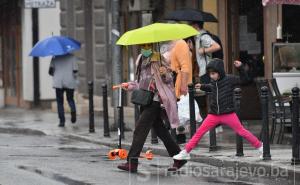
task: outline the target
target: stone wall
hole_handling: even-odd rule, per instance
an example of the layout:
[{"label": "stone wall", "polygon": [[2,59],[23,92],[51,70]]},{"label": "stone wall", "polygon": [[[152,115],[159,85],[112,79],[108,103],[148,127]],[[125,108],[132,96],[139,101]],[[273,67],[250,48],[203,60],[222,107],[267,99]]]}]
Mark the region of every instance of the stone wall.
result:
[{"label": "stone wall", "polygon": [[108,48],[107,26],[107,14],[106,8],[107,0],[61,0],[61,34],[69,36],[74,38],[82,43],[82,49],[75,53],[79,60],[79,81],[80,79],[79,93],[87,94],[87,83],[90,79],[94,81],[94,91],[96,95],[101,95],[101,84],[109,80],[111,75],[109,56],[107,52]]},{"label": "stone wall", "polygon": [[[76,55],[79,59],[79,81],[80,79],[79,93],[87,94],[87,83],[89,80],[93,80],[95,85],[94,87],[96,95],[101,95],[101,84],[107,81],[110,86],[111,78],[111,66],[112,62],[111,59],[109,34],[110,24],[109,20],[110,0],[61,0],[61,34],[73,37],[82,43],[82,47],[80,51],[76,52]],[[195,4],[195,2],[191,0],[186,1],[180,0],[161,0],[159,1],[153,1],[155,9],[152,13],[155,21],[163,20],[165,14],[177,8],[200,6]],[[128,7],[129,0],[120,1],[121,15],[120,20],[121,24],[121,33],[125,31],[129,28],[132,29],[141,26],[141,12],[128,12]],[[124,68],[124,73],[128,73],[127,66],[125,65],[127,60],[123,58]],[[124,57],[128,57],[128,50],[123,50]],[[128,74],[123,75],[124,80],[127,80]],[[197,3],[200,4],[201,0]]]}]

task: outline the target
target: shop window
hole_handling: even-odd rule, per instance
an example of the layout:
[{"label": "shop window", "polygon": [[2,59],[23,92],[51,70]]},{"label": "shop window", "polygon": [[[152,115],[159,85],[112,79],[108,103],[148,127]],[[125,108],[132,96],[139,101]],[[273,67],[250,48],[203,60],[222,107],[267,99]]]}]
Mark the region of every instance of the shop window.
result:
[{"label": "shop window", "polygon": [[300,73],[300,43],[277,43],[273,44],[273,72],[278,73]]},{"label": "shop window", "polygon": [[299,17],[300,7],[300,5],[283,5],[282,10],[283,31],[283,37],[284,41],[286,41],[296,43],[300,43],[300,28],[299,19],[296,18]]}]

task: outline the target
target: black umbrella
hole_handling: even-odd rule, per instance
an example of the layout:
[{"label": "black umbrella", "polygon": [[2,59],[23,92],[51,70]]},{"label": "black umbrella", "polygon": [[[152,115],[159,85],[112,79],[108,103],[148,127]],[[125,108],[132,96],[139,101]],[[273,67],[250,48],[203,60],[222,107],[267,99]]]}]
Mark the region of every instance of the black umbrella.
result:
[{"label": "black umbrella", "polygon": [[208,22],[218,22],[217,18],[212,14],[207,12],[202,11],[194,9],[184,9],[180,10],[176,10],[168,14],[165,19],[167,20],[182,21],[191,21]]}]

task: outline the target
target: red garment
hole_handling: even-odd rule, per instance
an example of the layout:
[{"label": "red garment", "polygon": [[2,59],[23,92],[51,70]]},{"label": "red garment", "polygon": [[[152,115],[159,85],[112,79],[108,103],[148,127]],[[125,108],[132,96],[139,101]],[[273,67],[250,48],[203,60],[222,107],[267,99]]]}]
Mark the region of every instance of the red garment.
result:
[{"label": "red garment", "polygon": [[220,124],[228,125],[230,127],[238,134],[243,137],[250,142],[253,147],[258,148],[262,146],[262,142],[257,139],[253,134],[244,128],[236,114],[237,113],[232,113],[228,114],[224,114],[218,115],[208,114],[208,115],[189,142],[186,144],[185,148],[188,153],[193,149],[194,149],[204,134],[213,128]]}]

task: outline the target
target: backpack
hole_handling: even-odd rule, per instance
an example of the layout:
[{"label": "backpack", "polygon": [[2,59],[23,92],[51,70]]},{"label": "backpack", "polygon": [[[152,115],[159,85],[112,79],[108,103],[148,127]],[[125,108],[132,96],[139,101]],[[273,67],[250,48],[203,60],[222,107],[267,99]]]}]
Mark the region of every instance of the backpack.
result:
[{"label": "backpack", "polygon": [[220,45],[221,49],[212,53],[212,58],[216,58],[221,59],[223,60],[224,58],[223,49],[221,41],[219,37],[207,31],[205,33],[201,34],[201,36],[205,35],[209,35],[214,41]]}]

